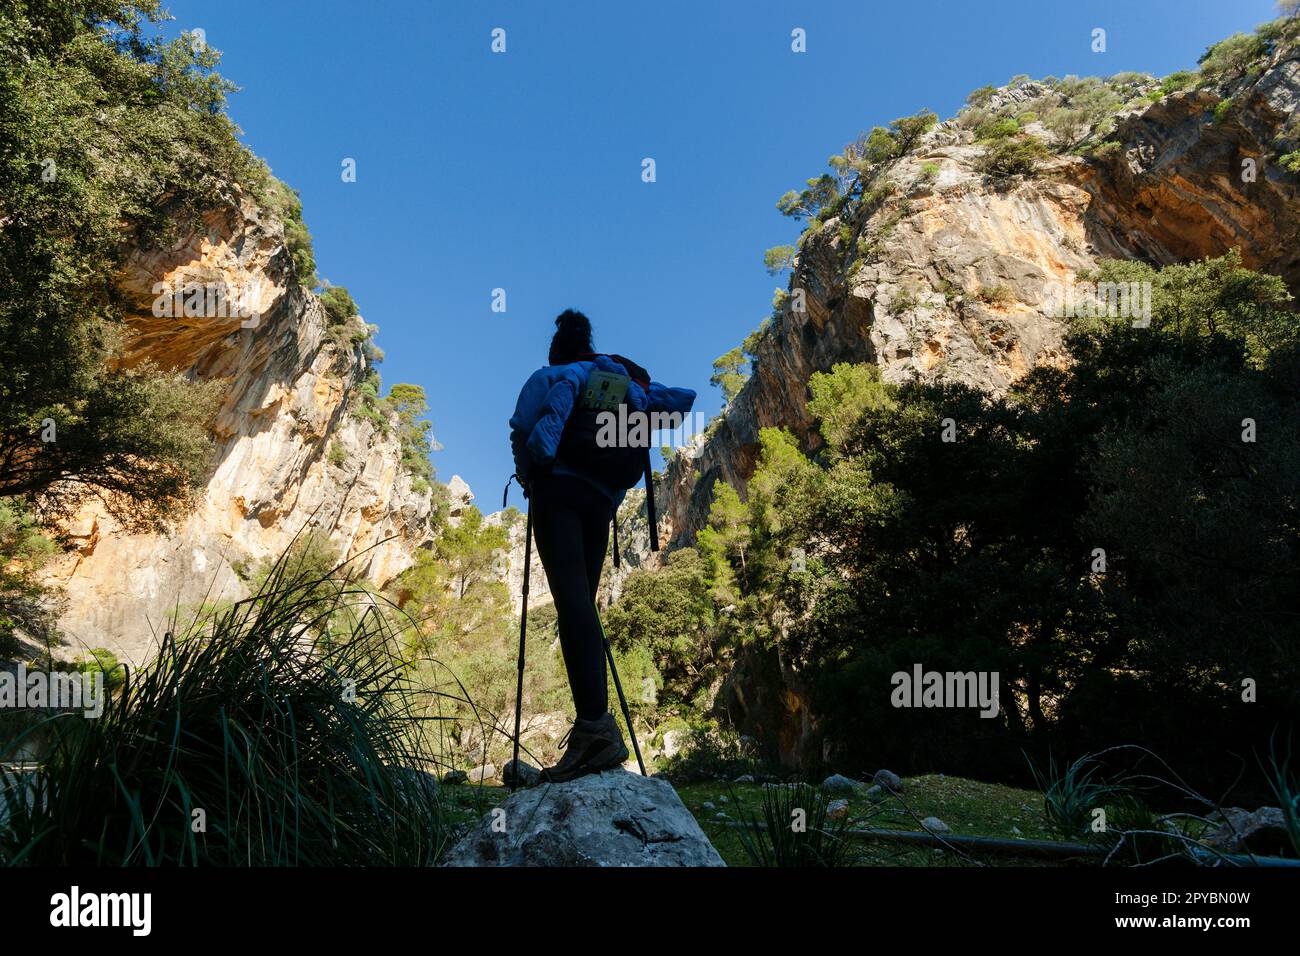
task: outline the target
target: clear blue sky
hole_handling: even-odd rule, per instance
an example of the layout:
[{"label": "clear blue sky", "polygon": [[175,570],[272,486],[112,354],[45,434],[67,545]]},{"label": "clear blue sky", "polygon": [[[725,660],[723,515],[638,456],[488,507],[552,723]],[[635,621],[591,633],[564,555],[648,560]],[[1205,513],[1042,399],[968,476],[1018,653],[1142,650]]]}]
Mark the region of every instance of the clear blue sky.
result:
[{"label": "clear blue sky", "polygon": [[[697,410],[716,413],[721,399],[708,383],[712,360],[734,346],[768,314],[776,280],[763,270],[763,249],[794,240],[799,229],[773,208],[779,195],[822,171],[827,158],[862,131],[926,107],[949,117],[972,89],[1012,77],[1145,71],[1161,75],[1191,66],[1210,43],[1273,17],[1273,0],[929,2],[534,2],[171,0],[169,32],[199,27],[224,55],[221,72],[242,87],[230,105],[247,143],[301,194],[322,277],[349,287],[367,320],[379,324],[384,383],[413,382],[426,387],[435,434],[445,448],[432,456],[442,481],[460,473],[472,486],[484,511],[495,510],[511,468],[506,423],[523,379],[544,362],[554,316],[567,306],[584,310],[595,323],[597,348],[631,355],[661,381],[698,390]],[[490,53],[491,30],[506,29],[507,53]],[[491,312],[491,289],[506,289],[508,312]],[[794,27],[807,30],[807,53],[790,52]],[[656,159],[658,182],[641,182],[642,158]],[[1091,30],[1107,29],[1107,52],[1091,52]],[[357,161],[357,183],[340,181],[343,158]]]}]

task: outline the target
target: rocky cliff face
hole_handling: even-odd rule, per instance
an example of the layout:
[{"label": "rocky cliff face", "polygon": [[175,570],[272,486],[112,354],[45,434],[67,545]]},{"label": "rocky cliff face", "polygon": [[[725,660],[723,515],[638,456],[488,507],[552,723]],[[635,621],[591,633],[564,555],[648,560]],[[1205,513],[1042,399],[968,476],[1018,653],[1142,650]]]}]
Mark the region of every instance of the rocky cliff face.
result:
[{"label": "rocky cliff face", "polygon": [[[1144,109],[1131,111],[1120,118],[1114,138],[1124,145],[1105,163],[1084,166],[1079,172],[1090,199],[1085,219],[1089,243],[1098,256],[1141,259],[1161,264],[1215,256],[1238,248],[1246,266],[1282,276],[1294,292],[1300,291],[1300,190],[1296,175],[1276,162],[1279,149],[1296,148],[1297,108],[1300,103],[1300,58],[1275,63],[1261,75],[1213,89],[1176,93]],[[1219,119],[1214,111],[1227,97],[1232,101]]]},{"label": "rocky cliff face", "polygon": [[[995,183],[975,170],[983,148],[957,120],[941,123],[887,172],[899,190],[861,223],[849,222],[850,243],[865,236],[879,252],[857,263],[835,218],[804,242],[790,280],[791,297],[757,348],[752,376],[694,457],[678,455],[665,476],[661,505],[673,543],[687,543],[705,522],[715,479],[743,490],[756,462],[760,428],[787,427],[812,451],[821,441],[806,411],[808,378],[838,362],[875,362],[888,382],[915,376],[953,378],[999,393],[1036,363],[1059,361],[1064,322],[1051,309],[1051,293],[1103,258],[1137,258],[1164,264],[1240,250],[1246,266],[1281,275],[1300,292],[1300,194],[1296,176],[1277,164],[1278,154],[1297,145],[1296,105],[1300,98],[1300,61],[1294,53],[1277,57],[1257,74],[1212,88],[1174,93],[1121,114],[1108,138],[1118,145],[1094,157],[1060,156],[1042,163],[1037,175]],[[1032,81],[998,91],[987,106],[1031,110],[1050,91]],[[1051,139],[1040,123],[1026,128]],[[801,289],[807,307],[793,307]]]},{"label": "rocky cliff face", "polygon": [[[1161,265],[1240,251],[1245,266],[1280,275],[1300,294],[1300,179],[1276,160],[1300,145],[1296,108],[1300,98],[1300,61],[1292,52],[1251,76],[1218,86],[1150,98],[1116,117],[1109,147],[1088,158],[1063,154],[1042,163],[1036,175],[994,182],[976,171],[983,148],[957,120],[941,123],[887,171],[899,190],[862,221],[831,219],[802,244],[785,305],[757,346],[752,376],[694,454],[678,454],[667,471],[660,495],[667,533],[675,545],[687,544],[707,521],[715,481],[725,481],[743,492],[757,462],[760,428],[787,427],[810,453],[822,442],[806,409],[810,376],[839,362],[876,362],[886,381],[943,377],[1001,392],[1037,363],[1061,362],[1065,321],[1053,306],[1052,294],[1104,258],[1138,258]],[[773,742],[782,761],[792,768],[828,758],[803,682],[776,653],[749,648],[737,658],[720,699],[739,730]],[[1050,91],[1038,83],[1025,83],[995,92],[987,108],[1009,105],[1031,112]],[[856,240],[861,236],[872,253],[856,262]],[[1039,122],[1026,129],[1052,141]],[[807,307],[794,308],[801,290]]]},{"label": "rocky cliff face", "polygon": [[[211,428],[216,448],[212,472],[193,511],[165,535],[124,535],[104,513],[89,508],[69,527],[76,549],[54,565],[50,577],[68,592],[68,610],[61,623],[75,650],[103,646],[137,663],[148,658],[174,614],[182,620],[202,603],[242,598],[249,591],[234,568],[247,568],[280,554],[303,529],[320,528],[363,575],[381,586],[414,562],[414,550],[430,541],[431,491],[415,489],[402,467],[398,438],[352,413],[354,388],[367,369],[360,349],[331,343],[320,300],[298,283],[281,225],[244,200],[239,207],[210,212],[203,233],[188,236],[172,249],[132,255],[119,285],[131,304],[126,362],[150,361],[198,380],[220,380],[224,397]],[[185,288],[190,283],[240,296],[242,309],[230,317],[158,317],[154,308],[159,289]]]}]

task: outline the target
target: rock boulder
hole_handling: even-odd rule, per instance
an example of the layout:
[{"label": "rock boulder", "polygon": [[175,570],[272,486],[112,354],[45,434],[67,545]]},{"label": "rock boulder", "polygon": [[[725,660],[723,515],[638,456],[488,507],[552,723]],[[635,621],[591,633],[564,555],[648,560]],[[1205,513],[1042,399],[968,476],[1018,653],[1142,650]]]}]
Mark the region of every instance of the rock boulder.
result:
[{"label": "rock boulder", "polygon": [[561,784],[545,784],[515,793],[487,814],[450,852],[443,865],[452,866],[724,866],[723,861],[669,783],[615,769]]}]

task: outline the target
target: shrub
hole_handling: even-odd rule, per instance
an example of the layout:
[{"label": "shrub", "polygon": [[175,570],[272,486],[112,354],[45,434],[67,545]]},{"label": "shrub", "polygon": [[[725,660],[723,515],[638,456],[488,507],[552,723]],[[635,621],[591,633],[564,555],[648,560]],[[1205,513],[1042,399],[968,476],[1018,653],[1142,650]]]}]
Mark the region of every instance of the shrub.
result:
[{"label": "shrub", "polygon": [[284,227],[285,243],[293,261],[298,280],[307,289],[315,288],[319,284],[311,235],[303,219],[303,209],[299,193],[274,177],[268,167],[263,166],[266,181],[260,189],[266,209],[279,219]]},{"label": "shrub", "polygon": [[996,178],[1007,178],[1018,175],[1030,175],[1035,172],[1038,161],[1049,154],[1041,141],[1034,137],[1026,135],[1021,137],[1002,139],[986,146],[983,155],[975,162],[975,168],[983,174]]},{"label": "shrub", "polygon": [[343,286],[329,285],[320,293],[319,299],[326,312],[328,326],[340,326],[348,323],[359,314],[359,308],[347,289]]},{"label": "shrub", "polygon": [[1091,150],[1091,155],[1100,160],[1108,161],[1116,156],[1123,151],[1123,144],[1115,140],[1109,140],[1099,144]]},{"label": "shrub", "polygon": [[921,303],[918,297],[911,289],[903,289],[891,300],[888,310],[891,316],[898,317],[916,308]]},{"label": "shrub", "polygon": [[0,661],[8,661],[18,655],[21,646],[20,638],[32,639],[44,644],[59,644],[59,633],[50,606],[51,600],[56,594],[41,579],[39,571],[56,552],[56,546],[42,530],[28,507],[21,500],[0,498]]},{"label": "shrub", "polygon": [[990,142],[1000,140],[1018,134],[1021,128],[1019,123],[1015,118],[1007,117],[993,117],[980,124],[975,131],[977,141],[984,142]]},{"label": "shrub", "polygon": [[125,683],[127,672],[126,667],[121,663],[113,652],[105,648],[93,648],[79,659],[76,665],[76,669],[83,674],[90,675],[97,673],[102,674],[105,688],[111,690],[121,686]]},{"label": "shrub", "polygon": [[1010,287],[1001,283],[990,286],[982,286],[976,294],[977,298],[989,305],[1004,306],[1015,301],[1015,293]]},{"label": "shrub", "polygon": [[1165,96],[1191,88],[1195,85],[1199,77],[1195,71],[1178,70],[1163,78],[1158,91],[1160,95]]},{"label": "shrub", "polygon": [[1046,769],[1042,771],[1031,762],[1030,767],[1036,785],[1043,795],[1044,815],[1052,829],[1064,841],[1075,841],[1086,838],[1093,822],[1093,811],[1110,802],[1122,792],[1122,787],[1104,781],[1101,775],[1101,766],[1092,755],[1086,755],[1059,769],[1054,758],[1050,758]]},{"label": "shrub", "polygon": [[1211,78],[1234,76],[1247,72],[1268,53],[1268,42],[1260,36],[1237,33],[1213,45],[1203,54],[1198,63],[1204,76]]}]

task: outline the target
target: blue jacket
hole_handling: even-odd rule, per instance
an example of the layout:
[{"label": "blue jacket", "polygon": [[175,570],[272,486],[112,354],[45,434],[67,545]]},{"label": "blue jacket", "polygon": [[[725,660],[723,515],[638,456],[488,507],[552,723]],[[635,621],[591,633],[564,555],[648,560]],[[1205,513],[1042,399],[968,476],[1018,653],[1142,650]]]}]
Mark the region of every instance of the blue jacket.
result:
[{"label": "blue jacket", "polygon": [[[574,475],[587,481],[608,498],[615,507],[624,499],[625,491],[610,488],[555,461],[555,457],[566,422],[593,369],[626,375],[628,370],[607,355],[596,355],[594,359],[540,368],[531,375],[521,390],[514,413],[510,420],[511,441],[517,475],[526,482],[534,466],[551,466],[554,474]],[[625,400],[631,409],[646,412],[689,412],[697,395],[692,389],[674,388],[652,382],[647,389],[633,379]]]}]

